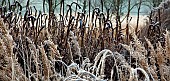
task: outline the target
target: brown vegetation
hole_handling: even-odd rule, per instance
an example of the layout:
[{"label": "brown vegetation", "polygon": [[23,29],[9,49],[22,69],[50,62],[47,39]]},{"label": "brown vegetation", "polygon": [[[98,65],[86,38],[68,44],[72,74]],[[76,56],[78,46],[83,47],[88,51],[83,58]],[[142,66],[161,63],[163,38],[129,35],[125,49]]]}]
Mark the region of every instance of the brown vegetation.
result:
[{"label": "brown vegetation", "polygon": [[[29,7],[23,17],[20,13],[13,12],[9,13],[4,12],[0,14],[1,18],[0,23],[0,80],[5,81],[13,80],[20,81],[37,81],[41,80],[46,81],[48,80],[53,81],[69,81],[73,80],[94,81],[110,80],[111,81],[145,81],[156,81],[160,80],[162,81],[166,81],[170,80],[170,40],[169,31],[163,29],[162,25],[163,21],[159,15],[161,15],[159,11],[151,13],[148,23],[144,29],[137,32],[130,32],[129,26],[123,28],[117,14],[116,21],[116,27],[114,28],[110,19],[109,14],[105,15],[97,8],[92,11],[94,11],[91,18],[89,20],[87,14],[78,12],[77,11],[76,16],[70,14],[70,16],[65,16],[59,15],[64,18],[59,21],[53,13],[49,18],[46,14],[39,12],[37,16],[35,12],[35,16]],[[86,21],[90,20],[88,24]],[[141,32],[145,30],[145,33]],[[157,15],[152,15],[157,13]],[[6,15],[2,14],[5,13]]]}]

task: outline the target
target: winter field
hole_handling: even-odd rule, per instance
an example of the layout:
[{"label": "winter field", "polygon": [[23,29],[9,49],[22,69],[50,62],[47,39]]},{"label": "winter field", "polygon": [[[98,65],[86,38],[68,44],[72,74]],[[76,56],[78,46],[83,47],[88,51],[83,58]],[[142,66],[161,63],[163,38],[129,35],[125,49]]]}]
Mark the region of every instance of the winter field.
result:
[{"label": "winter field", "polygon": [[[54,13],[52,3],[50,7],[50,1],[53,0],[48,0],[49,7],[48,5],[49,12],[38,11],[36,7],[30,6],[33,4],[28,4],[29,0],[24,8],[17,0],[14,3],[10,2],[11,7],[1,0],[0,7],[0,81],[169,81],[170,79],[170,13],[170,0],[163,1],[158,6],[151,10],[149,15],[131,15],[130,11],[123,15],[120,14],[118,9],[113,13],[109,9],[103,12],[102,13],[103,9],[99,8],[91,8],[90,6],[91,12],[79,11],[71,9],[72,5],[71,4],[77,5],[77,8],[83,6],[78,6],[77,2],[68,3],[64,10],[62,0],[60,4],[60,13]],[[26,9],[23,12],[22,9]],[[65,13],[61,12],[65,10]]]}]

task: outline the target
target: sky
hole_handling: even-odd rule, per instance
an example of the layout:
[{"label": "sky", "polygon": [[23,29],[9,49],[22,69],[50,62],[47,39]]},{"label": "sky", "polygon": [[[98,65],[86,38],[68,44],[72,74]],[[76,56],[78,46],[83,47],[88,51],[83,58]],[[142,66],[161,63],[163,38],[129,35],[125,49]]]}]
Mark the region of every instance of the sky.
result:
[{"label": "sky", "polygon": [[[43,2],[42,1],[44,0],[30,0],[30,6],[36,6],[37,10],[40,11],[38,10],[42,11],[43,9]],[[150,8],[144,5],[141,6],[141,11],[140,9],[141,14],[146,15],[144,14],[149,14],[150,10]],[[78,0],[65,0],[65,13],[67,9],[66,6],[67,4],[71,4],[71,2],[75,1],[75,2]],[[96,5],[96,7],[100,7],[102,6],[97,6],[97,4],[100,4],[100,1],[98,0],[91,0],[93,5]],[[131,14],[137,15],[135,14],[137,14],[137,7],[134,7],[131,12]],[[28,0],[17,0],[22,3],[23,6],[26,5],[27,1]],[[123,12],[126,13],[127,13],[127,3],[126,1],[124,5],[126,7],[123,8]],[[61,6],[58,6],[55,10],[56,12],[54,13],[59,13],[60,8],[59,7]],[[131,6],[133,5],[138,1],[140,0],[130,0],[132,1]],[[46,2],[46,9],[48,12],[48,5]],[[74,5],[73,10],[75,7]],[[0,0],[1,3],[2,0]],[[82,2],[81,5],[83,5]],[[25,12],[25,10],[22,11]]]}]

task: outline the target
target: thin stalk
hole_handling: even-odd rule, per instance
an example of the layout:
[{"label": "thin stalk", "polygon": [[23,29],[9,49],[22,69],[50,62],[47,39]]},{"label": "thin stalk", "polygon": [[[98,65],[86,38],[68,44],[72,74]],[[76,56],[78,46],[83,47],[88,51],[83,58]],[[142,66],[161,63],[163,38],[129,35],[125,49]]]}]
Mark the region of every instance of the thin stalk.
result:
[{"label": "thin stalk", "polygon": [[63,5],[62,3],[63,7],[63,17],[64,15],[64,0],[62,0]]},{"label": "thin stalk", "polygon": [[120,16],[119,12],[120,8],[119,9],[120,5],[120,0],[115,1],[117,2],[116,11],[116,30],[115,39],[118,40],[120,30],[119,32],[120,29],[121,31],[121,27]]},{"label": "thin stalk", "polygon": [[30,0],[27,1],[26,9],[30,8],[29,7]]},{"label": "thin stalk", "polygon": [[[61,0],[60,5],[60,15],[62,11],[62,0]],[[60,22],[61,20],[61,15],[60,17]]]},{"label": "thin stalk", "polygon": [[89,0],[89,22],[90,20],[90,10],[91,4],[91,0]]},{"label": "thin stalk", "polygon": [[126,38],[128,44],[129,41],[129,25],[128,20],[129,22],[130,9],[131,0],[128,0],[128,10],[126,23],[127,24],[126,27]]},{"label": "thin stalk", "polygon": [[159,26],[161,26],[161,18],[160,13],[161,15],[160,9],[158,9],[158,13],[159,21]]},{"label": "thin stalk", "polygon": [[86,0],[84,0],[83,5],[83,11],[85,15],[86,9],[85,11],[86,7]]},{"label": "thin stalk", "polygon": [[53,9],[52,7],[53,1],[52,0],[49,0],[49,17],[50,19],[53,13]]},{"label": "thin stalk", "polygon": [[[77,6],[76,4],[76,8],[75,12],[76,12],[77,12]],[[76,1],[78,4],[78,0]],[[76,17],[76,13],[75,14]]]},{"label": "thin stalk", "polygon": [[45,0],[43,0],[43,11],[45,14]]},{"label": "thin stalk", "polygon": [[102,10],[103,13],[103,0],[101,0]]},{"label": "thin stalk", "polygon": [[139,19],[140,11],[142,0],[140,0],[138,9],[137,20],[137,25],[135,30],[136,36],[138,31]]}]

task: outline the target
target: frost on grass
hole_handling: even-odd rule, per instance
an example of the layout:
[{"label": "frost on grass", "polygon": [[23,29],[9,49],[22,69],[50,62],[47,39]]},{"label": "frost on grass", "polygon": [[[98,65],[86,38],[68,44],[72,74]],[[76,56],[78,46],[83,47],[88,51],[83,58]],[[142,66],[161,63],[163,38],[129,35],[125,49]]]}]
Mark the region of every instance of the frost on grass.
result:
[{"label": "frost on grass", "polygon": [[[163,81],[170,80],[170,67],[169,63],[170,57],[170,46],[169,31],[162,29],[164,26],[168,26],[169,19],[163,19],[170,17],[165,17],[161,16],[161,20],[155,20],[155,16],[159,15],[157,12],[153,13],[152,20],[143,23],[147,23],[145,24],[140,23],[142,27],[144,25],[144,31],[143,33],[139,26],[139,31],[137,35],[133,28],[132,28],[136,21],[132,21],[133,24],[129,24],[129,30],[125,25],[124,27],[125,23],[121,25],[123,29],[119,29],[118,24],[112,24],[116,27],[111,27],[111,24],[116,22],[109,21],[110,17],[105,23],[105,19],[98,15],[104,13],[93,10],[97,12],[91,16],[95,18],[88,18],[87,14],[81,13],[76,13],[75,17],[63,16],[64,18],[59,20],[55,15],[50,18],[41,13],[36,13],[40,16],[32,15],[29,10],[29,14],[25,13],[25,16],[17,16],[16,22],[12,21],[7,16],[7,19],[3,18],[0,19],[0,80],[4,81],[8,81],[12,80],[17,81],[79,81],[155,81],[159,80]],[[160,7],[162,14],[167,14],[169,10],[169,1],[165,1]],[[109,17],[105,13],[103,17]],[[15,18],[15,15],[11,15],[12,18]],[[89,21],[93,19],[93,23]],[[33,16],[33,19],[29,18]],[[44,19],[45,16],[48,19]],[[160,29],[160,32],[156,31]],[[64,20],[67,18],[69,20]],[[161,23],[162,25],[158,24]]]}]

